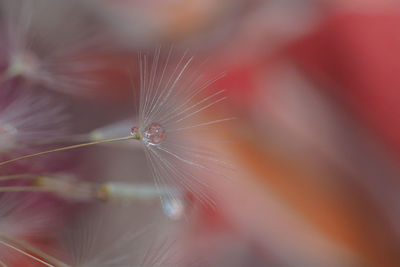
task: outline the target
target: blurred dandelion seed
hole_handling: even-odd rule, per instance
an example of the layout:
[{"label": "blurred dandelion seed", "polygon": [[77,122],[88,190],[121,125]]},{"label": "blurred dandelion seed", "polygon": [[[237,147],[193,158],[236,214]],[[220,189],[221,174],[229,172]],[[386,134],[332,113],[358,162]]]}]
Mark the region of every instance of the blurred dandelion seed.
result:
[{"label": "blurred dandelion seed", "polygon": [[128,136],[124,137],[118,138],[104,140],[96,141],[93,142],[80,144],[64,147],[59,148],[41,152],[30,154],[2,162],[0,162],[0,166],[26,159],[33,158],[39,156],[53,153],[57,152],[70,150],[84,147],[96,145],[121,141],[132,139],[137,139],[137,137],[133,136]]},{"label": "blurred dandelion seed", "polygon": [[[103,183],[83,181],[73,174],[66,174],[64,173],[48,175],[32,174],[25,173],[20,174],[0,176],[0,182],[21,181],[28,183],[21,186],[5,185],[0,187],[0,192],[47,192],[60,197],[77,201],[91,201],[95,200],[110,201],[120,201],[124,202],[137,201],[144,201],[156,199],[169,193],[170,194],[178,195],[180,191],[173,187],[156,187],[151,184],[147,184],[123,182],[116,182],[108,181]],[[176,202],[168,203],[168,213],[172,217],[176,216],[179,211],[183,209],[183,203]]]},{"label": "blurred dandelion seed", "polygon": [[99,267],[118,266],[126,266],[149,267],[164,266],[170,255],[170,249],[164,246],[164,238],[160,237],[164,231],[160,226],[167,228],[166,225],[152,224],[144,226],[135,225],[134,218],[138,215],[130,209],[116,209],[111,205],[100,205],[96,206],[90,205],[78,211],[69,223],[70,227],[64,231],[59,233],[59,243],[63,250],[63,255],[58,256],[64,264],[63,266]]},{"label": "blurred dandelion seed", "polygon": [[65,105],[60,105],[55,99],[48,95],[37,94],[33,94],[23,91],[17,94],[12,100],[0,100],[0,152],[5,152],[46,139],[54,138],[67,132],[68,117],[65,113]]},{"label": "blurred dandelion seed", "polygon": [[[14,0],[10,1],[0,1],[0,38],[2,42],[0,49],[0,62],[6,66],[0,75],[0,84],[16,78],[21,78],[31,84],[40,85],[49,89],[71,94],[87,94],[100,86],[101,82],[96,76],[96,72],[100,72],[106,68],[105,63],[93,58],[86,52],[95,50],[101,46],[104,42],[93,29],[88,29],[87,24],[83,28],[81,24],[85,23],[83,15],[78,12],[76,7],[77,1],[31,0]],[[74,12],[74,22],[60,24],[60,22],[69,17]]]}]

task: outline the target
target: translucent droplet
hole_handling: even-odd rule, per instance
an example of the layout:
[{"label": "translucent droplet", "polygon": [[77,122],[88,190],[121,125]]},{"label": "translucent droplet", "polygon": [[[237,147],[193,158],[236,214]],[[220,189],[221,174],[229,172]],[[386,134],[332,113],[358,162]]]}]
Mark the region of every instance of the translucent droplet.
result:
[{"label": "translucent droplet", "polygon": [[143,133],[142,139],[146,145],[157,145],[161,143],[165,138],[165,130],[163,126],[157,123],[152,123],[147,127]]},{"label": "translucent droplet", "polygon": [[135,137],[139,136],[140,135],[139,128],[135,126],[131,128],[130,134]]},{"label": "translucent droplet", "polygon": [[168,217],[173,220],[177,220],[181,219],[185,211],[185,203],[183,199],[179,197],[163,197],[161,201],[162,206],[164,214]]}]

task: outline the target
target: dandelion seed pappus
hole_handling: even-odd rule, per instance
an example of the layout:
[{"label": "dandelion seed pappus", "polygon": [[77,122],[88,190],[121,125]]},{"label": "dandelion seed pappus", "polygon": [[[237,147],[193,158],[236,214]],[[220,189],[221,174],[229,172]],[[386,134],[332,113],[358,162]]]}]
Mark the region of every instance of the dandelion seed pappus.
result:
[{"label": "dandelion seed pappus", "polygon": [[[182,197],[186,191],[204,204],[214,205],[212,190],[204,177],[220,178],[226,176],[215,167],[224,165],[221,154],[213,151],[213,147],[206,146],[207,133],[199,140],[198,133],[202,131],[208,132],[209,128],[217,124],[234,119],[235,118],[219,118],[215,120],[207,121],[206,111],[213,110],[218,104],[227,99],[224,95],[225,90],[220,90],[213,93],[209,90],[215,82],[225,75],[221,74],[209,79],[199,71],[199,65],[194,63],[194,58],[187,50],[178,56],[174,48],[170,47],[166,49],[158,48],[150,53],[139,53],[140,89],[138,112],[139,124],[131,128],[131,134],[139,138],[142,142],[149,165],[156,184],[177,186],[182,191],[179,196],[170,195],[163,198],[162,203],[167,214],[180,214],[182,207]],[[176,211],[171,211],[171,207],[175,207]],[[179,203],[179,205],[171,205],[171,203]]]}]

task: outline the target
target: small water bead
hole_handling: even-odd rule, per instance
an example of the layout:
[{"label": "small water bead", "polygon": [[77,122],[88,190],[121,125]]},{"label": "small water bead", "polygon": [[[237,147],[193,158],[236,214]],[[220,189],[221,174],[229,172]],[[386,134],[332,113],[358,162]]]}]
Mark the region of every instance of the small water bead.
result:
[{"label": "small water bead", "polygon": [[157,145],[161,143],[165,138],[166,135],[165,130],[163,126],[157,123],[152,123],[146,128],[142,135],[142,139],[145,144],[148,145]]},{"label": "small water bead", "polygon": [[135,126],[131,128],[130,134],[135,137],[139,137],[140,135],[139,128]]}]

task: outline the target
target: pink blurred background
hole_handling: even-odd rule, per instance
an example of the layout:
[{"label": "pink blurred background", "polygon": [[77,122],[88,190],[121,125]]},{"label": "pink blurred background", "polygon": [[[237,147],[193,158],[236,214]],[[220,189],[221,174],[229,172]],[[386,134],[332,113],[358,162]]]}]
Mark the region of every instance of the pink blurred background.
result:
[{"label": "pink blurred background", "polygon": [[[214,148],[229,155],[236,170],[230,179],[207,179],[215,193],[217,205],[216,211],[192,202],[186,219],[180,222],[183,237],[178,245],[187,258],[205,259],[204,266],[400,266],[400,74],[400,7],[397,1],[271,0],[205,0],[137,1],[133,0],[97,1],[73,1],[72,10],[77,11],[94,30],[102,45],[97,47],[88,46],[73,56],[89,62],[102,62],[101,68],[74,75],[98,81],[95,90],[75,91],[61,98],[70,105],[73,133],[83,133],[123,118],[133,119],[132,84],[138,84],[136,52],[172,43],[178,49],[194,51],[198,60],[206,62],[205,74],[211,76],[223,72],[227,73],[209,90],[226,89],[229,99],[216,110],[205,115],[210,121],[218,114],[238,117],[235,121],[215,127],[214,135],[230,142],[217,144]],[[75,168],[89,176],[127,177],[133,171],[144,177],[150,175],[139,151],[128,146],[85,150],[79,159],[80,164],[64,159],[69,168]],[[72,33],[83,24],[65,25]],[[124,167],[132,161],[138,162],[133,166]]]}]

